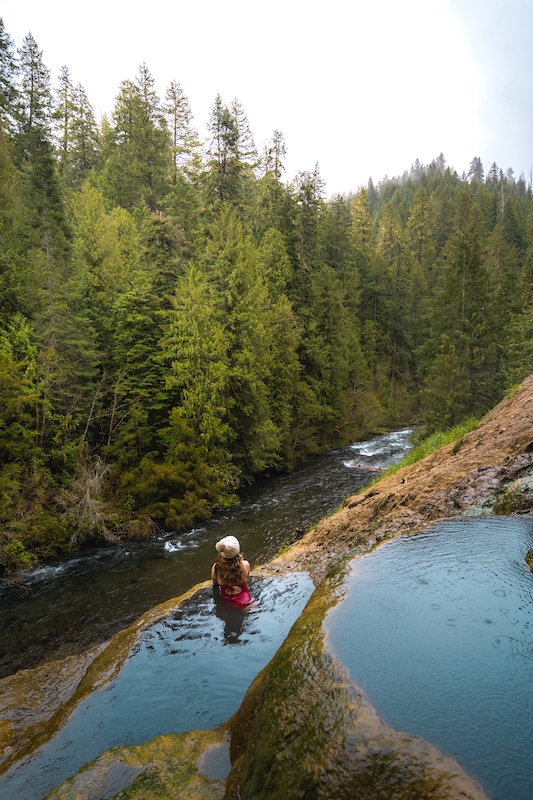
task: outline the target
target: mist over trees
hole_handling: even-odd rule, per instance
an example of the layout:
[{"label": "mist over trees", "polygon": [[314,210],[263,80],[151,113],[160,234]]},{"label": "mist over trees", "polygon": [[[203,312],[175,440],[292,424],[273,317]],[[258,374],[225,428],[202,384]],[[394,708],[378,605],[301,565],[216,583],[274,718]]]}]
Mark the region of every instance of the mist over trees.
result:
[{"label": "mist over trees", "polygon": [[533,219],[531,186],[508,170],[473,159],[467,174],[458,175],[441,154],[427,166],[417,162],[403,175],[327,199],[318,165],[288,180],[284,170],[285,144],[281,131],[259,150],[240,102],[214,97],[205,141],[201,141],[184,88],[175,80],[160,97],[147,65],[119,85],[112,115],[97,122],[89,99],[64,66],[55,84],[30,33],[17,49],[0,19],[0,570],[8,571],[80,547],[85,541],[148,537],[156,528],[181,529],[236,501],[239,489],[260,475],[292,468],[299,460],[385,428],[422,421],[428,433],[483,414],[501,399],[503,392],[533,370]]}]

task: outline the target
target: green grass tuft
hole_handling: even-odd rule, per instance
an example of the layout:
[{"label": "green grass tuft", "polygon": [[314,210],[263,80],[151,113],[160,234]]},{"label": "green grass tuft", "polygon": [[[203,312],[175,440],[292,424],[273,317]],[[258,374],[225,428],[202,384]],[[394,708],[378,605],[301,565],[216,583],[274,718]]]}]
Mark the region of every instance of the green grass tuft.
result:
[{"label": "green grass tuft", "polygon": [[472,418],[466,420],[449,430],[436,432],[427,437],[419,442],[409,454],[396,464],[389,467],[376,478],[371,485],[377,483],[385,477],[393,474],[404,467],[409,466],[424,458],[434,452],[451,443],[456,443],[452,452],[456,453],[465,441],[466,435],[476,428],[479,424],[480,420]]}]

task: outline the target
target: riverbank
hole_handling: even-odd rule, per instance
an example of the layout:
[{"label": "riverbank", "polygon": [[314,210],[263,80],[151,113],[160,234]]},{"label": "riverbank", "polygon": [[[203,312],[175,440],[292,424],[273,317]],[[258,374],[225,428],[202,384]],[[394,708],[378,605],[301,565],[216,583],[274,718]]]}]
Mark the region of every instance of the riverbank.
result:
[{"label": "riverbank", "polygon": [[479,426],[459,441],[442,448],[416,463],[382,478],[359,494],[346,499],[341,510],[318,523],[313,529],[257,573],[265,571],[308,570],[317,586],[337,561],[368,549],[383,540],[399,535],[412,534],[438,521],[465,515],[508,514],[531,514],[533,510],[533,376],[530,376],[512,396],[504,400],[483,418]]}]

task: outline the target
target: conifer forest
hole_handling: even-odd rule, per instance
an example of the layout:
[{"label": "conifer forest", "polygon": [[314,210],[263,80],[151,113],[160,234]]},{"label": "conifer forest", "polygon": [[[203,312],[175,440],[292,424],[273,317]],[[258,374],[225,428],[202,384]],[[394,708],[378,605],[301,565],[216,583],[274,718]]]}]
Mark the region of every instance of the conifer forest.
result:
[{"label": "conifer forest", "polygon": [[482,416],[533,369],[533,209],[531,180],[473,156],[468,173],[458,174],[441,153],[427,166],[417,162],[402,174],[328,199],[318,165],[293,177],[284,174],[285,144],[280,130],[259,150],[240,102],[215,96],[203,138],[195,127],[188,99],[178,80],[159,93],[146,64],[118,86],[113,113],[97,122],[89,99],[64,66],[54,82],[30,33],[17,48],[0,19],[0,575],[94,544],[146,538],[158,530],[180,530],[237,501],[239,489],[263,475],[292,469],[298,461],[381,430],[420,422],[427,434]]}]

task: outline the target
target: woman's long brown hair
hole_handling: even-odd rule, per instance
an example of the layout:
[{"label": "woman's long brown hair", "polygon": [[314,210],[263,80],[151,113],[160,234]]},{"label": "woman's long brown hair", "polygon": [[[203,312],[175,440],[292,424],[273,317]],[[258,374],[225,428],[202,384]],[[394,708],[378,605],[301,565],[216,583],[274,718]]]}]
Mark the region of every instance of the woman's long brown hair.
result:
[{"label": "woman's long brown hair", "polygon": [[225,585],[234,585],[243,586],[245,582],[245,578],[244,569],[242,564],[243,560],[242,554],[239,553],[234,557],[228,560],[219,553],[215,567],[215,572],[220,582]]}]

